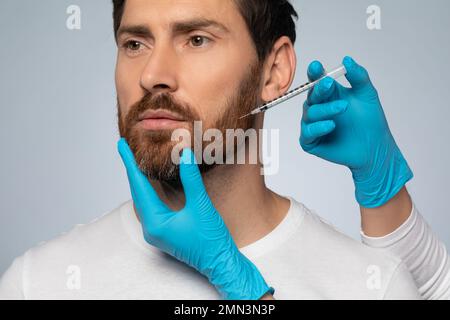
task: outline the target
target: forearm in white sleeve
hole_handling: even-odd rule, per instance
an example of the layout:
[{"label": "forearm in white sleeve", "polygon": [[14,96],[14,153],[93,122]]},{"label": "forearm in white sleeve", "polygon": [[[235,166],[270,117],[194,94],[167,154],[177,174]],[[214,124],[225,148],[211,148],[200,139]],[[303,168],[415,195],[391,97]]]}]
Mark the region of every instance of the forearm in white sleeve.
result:
[{"label": "forearm in white sleeve", "polygon": [[412,213],[405,223],[392,233],[383,237],[368,237],[361,231],[362,241],[368,246],[387,249],[402,260],[411,273],[419,289],[419,291],[424,299],[443,299],[450,300],[450,259],[445,246],[436,236],[421,215],[413,202]]}]

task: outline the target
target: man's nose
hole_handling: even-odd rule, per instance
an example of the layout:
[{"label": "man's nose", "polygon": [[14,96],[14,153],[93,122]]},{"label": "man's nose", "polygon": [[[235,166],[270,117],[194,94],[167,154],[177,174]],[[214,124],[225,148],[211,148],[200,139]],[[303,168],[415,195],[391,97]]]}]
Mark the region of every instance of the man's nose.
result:
[{"label": "man's nose", "polygon": [[170,46],[155,46],[141,75],[140,81],[141,85],[144,89],[152,94],[156,94],[164,92],[172,92],[177,89],[176,72],[176,56]]}]

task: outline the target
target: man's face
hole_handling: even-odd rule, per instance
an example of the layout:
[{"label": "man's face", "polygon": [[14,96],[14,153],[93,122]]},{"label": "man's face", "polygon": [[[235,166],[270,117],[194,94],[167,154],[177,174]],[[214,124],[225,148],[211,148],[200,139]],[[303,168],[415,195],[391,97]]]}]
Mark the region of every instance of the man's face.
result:
[{"label": "man's face", "polygon": [[[262,70],[244,20],[232,0],[127,0],[118,35],[118,44],[119,48],[116,70],[116,85],[118,97],[119,130],[122,137],[126,138],[141,170],[152,179],[171,181],[179,181],[177,166],[172,163],[171,156],[172,149],[178,142],[171,139],[172,133],[175,129],[184,128],[190,131],[193,138],[193,121],[202,121],[203,130],[215,128],[223,132],[227,129],[241,128],[245,130],[253,126],[251,118],[239,119],[242,115],[247,113],[260,103],[260,79]],[[201,170],[206,170],[212,166],[202,165]],[[209,24],[204,22],[215,22],[221,25]],[[159,115],[157,111],[167,112]]]}]

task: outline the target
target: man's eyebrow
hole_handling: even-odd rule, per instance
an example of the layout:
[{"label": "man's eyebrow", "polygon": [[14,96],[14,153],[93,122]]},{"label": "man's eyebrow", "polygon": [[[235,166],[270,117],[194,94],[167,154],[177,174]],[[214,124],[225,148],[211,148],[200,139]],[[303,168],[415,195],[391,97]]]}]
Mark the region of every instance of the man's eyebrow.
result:
[{"label": "man's eyebrow", "polygon": [[212,27],[220,30],[225,33],[229,33],[230,31],[226,26],[219,22],[214,20],[203,18],[196,18],[198,19],[194,19],[185,21],[176,22],[172,24],[172,29],[173,33],[178,34],[188,32],[196,29]]},{"label": "man's eyebrow", "polygon": [[153,37],[152,33],[148,27],[144,25],[130,25],[126,26],[120,26],[117,32],[116,37],[118,38],[123,34],[127,33],[129,34],[136,35],[144,37]]},{"label": "man's eyebrow", "polygon": [[[184,21],[174,22],[171,25],[172,33],[176,35],[192,31],[198,29],[212,27],[220,30],[225,33],[229,33],[230,31],[226,26],[219,22],[214,20],[202,18],[193,19]],[[117,32],[116,38],[123,34],[127,33],[144,37],[153,37],[152,31],[145,25],[128,25],[120,26]]]}]

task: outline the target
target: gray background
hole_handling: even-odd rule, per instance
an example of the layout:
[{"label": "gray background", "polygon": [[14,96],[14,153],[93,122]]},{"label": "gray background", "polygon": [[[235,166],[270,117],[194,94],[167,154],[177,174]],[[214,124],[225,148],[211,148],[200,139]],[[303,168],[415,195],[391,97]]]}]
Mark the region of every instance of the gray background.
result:
[{"label": "gray background", "polygon": [[[24,253],[27,249],[113,209],[130,197],[126,177],[116,150],[117,139],[114,73],[116,49],[112,31],[111,4],[109,0],[49,0],[37,2],[33,0],[1,0],[0,5],[0,133],[2,149],[0,163],[0,274],[9,266],[13,258]],[[301,1],[293,0],[299,12],[297,54],[299,62],[295,86],[306,80],[305,71],[310,61],[318,59],[330,67],[338,65],[346,54],[350,55],[367,68],[380,93],[386,114],[397,142],[416,175],[407,186],[416,204],[440,238],[450,245],[449,216],[447,206],[450,154],[447,141],[450,136],[449,118],[450,114],[448,82],[450,50],[448,32],[450,28],[450,2],[446,0],[421,1],[355,0]],[[359,240],[359,209],[354,199],[352,179],[348,170],[304,153],[298,144],[302,97],[292,100],[266,115],[266,128],[280,128],[280,174],[266,178],[268,185],[279,193],[293,196],[349,235]],[[366,9],[371,3],[381,6],[382,30],[371,31],[366,28]],[[80,5],[82,11],[81,30],[70,31],[66,27],[66,8],[72,4]]]}]

